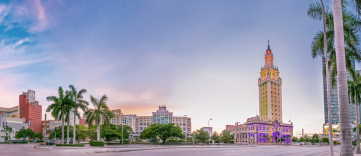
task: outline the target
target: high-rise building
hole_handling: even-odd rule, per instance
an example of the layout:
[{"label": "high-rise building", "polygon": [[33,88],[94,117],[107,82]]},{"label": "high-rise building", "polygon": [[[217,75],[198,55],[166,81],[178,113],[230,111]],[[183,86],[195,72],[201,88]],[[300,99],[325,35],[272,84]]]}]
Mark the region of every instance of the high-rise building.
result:
[{"label": "high-rise building", "polygon": [[[340,122],[340,107],[338,101],[338,89],[337,82],[333,83],[335,84],[329,84],[330,90],[330,102],[331,108],[330,113],[331,123],[334,124],[339,124]],[[356,121],[356,117],[355,106],[354,104],[350,104],[349,107],[349,109],[351,121]],[[329,123],[329,113],[328,111],[329,107],[328,107],[326,102],[324,102],[324,113],[325,123]],[[347,78],[348,80],[352,80],[352,77],[350,73],[347,73]],[[332,82],[332,78],[330,78],[329,82]],[[361,73],[361,71],[356,71],[360,73]]]},{"label": "high-rise building", "polygon": [[167,106],[159,106],[159,109],[155,112],[152,113],[152,121],[153,123],[164,124],[172,123],[172,121],[173,113],[168,111],[166,107]]},{"label": "high-rise building", "polygon": [[279,74],[280,74],[279,70],[278,69],[273,63],[273,55],[268,41],[268,47],[265,52],[265,65],[261,68],[260,77],[258,81],[259,91],[259,113],[262,120],[269,121],[277,121],[282,122],[282,80]]},{"label": "high-rise building", "polygon": [[31,129],[35,132],[40,133],[42,132],[42,120],[41,122],[42,114],[42,109],[41,104],[40,106],[37,100],[36,102],[35,95],[35,91],[31,90],[26,91],[28,92],[23,92],[19,97],[19,102],[20,118],[24,118],[26,123],[28,124],[30,129]]},{"label": "high-rise building", "polygon": [[258,82],[259,90],[259,112],[260,116],[256,116],[248,118],[247,121],[242,124],[238,122],[234,125],[227,125],[226,130],[231,132],[234,136],[234,142],[238,144],[292,144],[293,128],[293,122],[285,123],[282,122],[282,81],[280,77],[278,68],[274,66],[273,61],[273,55],[268,41],[268,47],[265,53],[265,65],[261,69],[261,75]]}]

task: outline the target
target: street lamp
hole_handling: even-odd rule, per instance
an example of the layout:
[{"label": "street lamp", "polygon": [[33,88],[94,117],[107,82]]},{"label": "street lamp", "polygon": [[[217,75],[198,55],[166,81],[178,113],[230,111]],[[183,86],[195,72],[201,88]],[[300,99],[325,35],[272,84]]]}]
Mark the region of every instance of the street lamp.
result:
[{"label": "street lamp", "polygon": [[122,124],[122,144],[124,144],[123,140],[124,142],[124,133],[123,122]]},{"label": "street lamp", "polygon": [[[208,126],[209,130],[211,130],[210,123],[211,120],[214,120],[211,118],[209,118],[208,122]],[[211,138],[212,134],[211,133],[213,132],[209,131],[209,144],[212,140]]]},{"label": "street lamp", "polygon": [[210,127],[210,121],[214,119],[210,118],[209,117],[208,123],[208,127]]}]

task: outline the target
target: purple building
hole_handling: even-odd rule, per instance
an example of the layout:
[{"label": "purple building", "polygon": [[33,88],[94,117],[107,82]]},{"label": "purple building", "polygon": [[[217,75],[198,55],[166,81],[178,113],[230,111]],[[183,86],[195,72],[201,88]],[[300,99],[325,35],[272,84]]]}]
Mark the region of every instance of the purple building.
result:
[{"label": "purple building", "polygon": [[230,131],[234,136],[234,142],[240,144],[291,144],[292,142],[293,130],[293,124],[291,123],[281,123],[277,121],[263,121],[257,116],[248,119],[246,120],[248,121],[243,124],[227,125],[226,130]]}]

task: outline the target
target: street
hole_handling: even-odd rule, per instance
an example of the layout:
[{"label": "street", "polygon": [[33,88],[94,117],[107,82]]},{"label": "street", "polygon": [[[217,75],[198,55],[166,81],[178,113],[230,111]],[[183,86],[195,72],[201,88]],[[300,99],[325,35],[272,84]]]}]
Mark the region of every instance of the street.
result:
[{"label": "street", "polygon": [[[65,147],[33,147],[35,146],[30,144],[24,145],[16,145],[0,144],[0,156],[265,156],[263,155],[272,156],[328,156],[328,146],[293,146],[271,145],[225,145],[193,146],[189,145],[179,146],[168,146],[146,145],[135,145],[115,146],[111,146],[102,148],[88,147],[77,148]],[[336,152],[340,146],[336,146]]]}]

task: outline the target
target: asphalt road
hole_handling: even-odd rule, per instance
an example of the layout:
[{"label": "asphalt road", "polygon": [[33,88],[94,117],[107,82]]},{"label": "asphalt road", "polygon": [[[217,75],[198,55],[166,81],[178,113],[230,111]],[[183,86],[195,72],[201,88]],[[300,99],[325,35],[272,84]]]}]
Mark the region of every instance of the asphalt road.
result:
[{"label": "asphalt road", "polygon": [[[70,148],[46,147],[34,148],[34,145],[10,145],[0,144],[0,156],[328,156],[328,146],[291,146],[269,145],[268,146],[262,145],[257,146],[243,145],[210,146],[157,146],[141,145],[119,146],[104,148],[94,148],[90,147],[76,148]],[[339,147],[336,147],[336,153]]]}]

